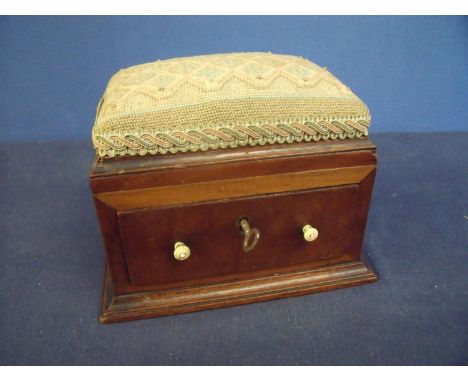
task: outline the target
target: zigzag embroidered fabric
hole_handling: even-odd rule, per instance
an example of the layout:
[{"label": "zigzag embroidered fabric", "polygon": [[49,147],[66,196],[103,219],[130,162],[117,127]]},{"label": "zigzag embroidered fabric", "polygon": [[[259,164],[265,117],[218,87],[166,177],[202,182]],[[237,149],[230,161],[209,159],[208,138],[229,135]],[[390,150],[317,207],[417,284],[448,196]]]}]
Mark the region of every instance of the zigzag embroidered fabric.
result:
[{"label": "zigzag embroidered fabric", "polygon": [[325,69],[301,57],[263,53],[231,53],[164,60],[135,66],[121,70],[112,77],[98,107],[92,138],[98,156],[103,157],[173,153],[250,145],[353,138],[367,135],[370,119],[368,108],[353,92]]}]

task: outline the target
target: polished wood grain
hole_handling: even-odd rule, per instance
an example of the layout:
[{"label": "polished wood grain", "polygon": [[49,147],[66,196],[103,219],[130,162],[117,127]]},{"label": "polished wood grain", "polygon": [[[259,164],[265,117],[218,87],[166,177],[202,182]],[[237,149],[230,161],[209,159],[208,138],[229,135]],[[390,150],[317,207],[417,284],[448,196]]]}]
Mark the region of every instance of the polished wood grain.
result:
[{"label": "polished wood grain", "polygon": [[338,141],[310,143],[306,144],[302,143],[286,145],[256,147],[228,150],[215,150],[204,153],[180,153],[176,154],[150,157],[145,159],[139,158],[95,160],[90,173],[90,180],[91,188],[94,194],[154,187],[248,177],[278,174],[294,171],[306,171],[370,165],[375,165],[375,157],[369,155],[369,150],[374,150],[368,140],[356,140],[355,144],[345,143]]},{"label": "polished wood grain", "polygon": [[118,210],[123,210],[194,203],[213,200],[226,199],[306,189],[341,185],[356,184],[371,172],[376,166],[370,165],[362,166],[296,172],[223,180],[216,180],[209,182],[183,184],[113,192],[101,193],[97,197],[100,201]]},{"label": "polished wood grain", "polygon": [[250,163],[265,159],[269,160],[301,157],[320,154],[347,153],[355,153],[361,151],[376,150],[370,139],[364,138],[359,139],[322,141],[310,143],[306,142],[290,144],[282,144],[259,146],[247,146],[234,149],[226,149],[212,150],[205,152],[201,151],[140,157],[139,156],[110,158],[105,159],[96,157],[90,172],[90,179],[99,178],[102,182],[102,177],[119,176],[126,174],[140,174],[148,171],[199,166],[207,165],[211,166],[220,164],[225,165],[229,163],[242,163],[247,165]]},{"label": "polished wood grain", "polygon": [[[238,273],[263,269],[274,269],[295,264],[303,264],[347,254],[359,258],[359,248],[350,248],[348,237],[354,232],[357,209],[358,187],[355,185],[337,188],[302,191],[293,193],[278,194],[171,208],[158,208],[119,213],[121,235],[132,284],[136,285],[153,284],[159,289],[168,288],[164,284],[177,281],[190,280],[192,284],[203,283],[205,278],[224,275],[226,279],[235,279]],[[244,238],[238,222],[244,217],[260,231],[260,239],[252,251],[245,253],[242,247]],[[177,261],[173,255],[174,243],[180,241],[190,247],[192,255],[185,261]],[[310,224],[319,229],[319,237],[313,242],[306,242],[303,237],[302,226]]]},{"label": "polished wood grain", "polygon": [[177,289],[169,291],[154,291],[119,295],[115,293],[110,272],[107,270],[105,275],[100,318],[101,323],[110,323],[204,310],[258,302],[281,298],[297,296],[370,283],[376,281],[377,277],[373,270],[365,263],[361,261],[355,261],[333,266],[310,269],[305,268],[299,271],[270,275],[266,277],[252,277],[241,280],[229,282],[208,284],[208,285]]},{"label": "polished wood grain", "polygon": [[[96,160],[90,173],[90,181],[106,250],[108,269],[101,320],[107,322],[148,317],[307,293],[375,281],[375,273],[361,261],[361,251],[376,168],[375,146],[367,139],[267,146],[116,160]],[[242,235],[238,220],[244,216],[262,232],[257,246],[249,253],[242,252]],[[182,241],[192,249],[191,257],[184,261],[175,260],[172,252],[175,241]],[[306,224],[317,226],[319,238],[313,242],[305,242],[300,229]],[[294,284],[294,288],[284,287],[283,275]],[[248,289],[255,292],[242,294]]]}]

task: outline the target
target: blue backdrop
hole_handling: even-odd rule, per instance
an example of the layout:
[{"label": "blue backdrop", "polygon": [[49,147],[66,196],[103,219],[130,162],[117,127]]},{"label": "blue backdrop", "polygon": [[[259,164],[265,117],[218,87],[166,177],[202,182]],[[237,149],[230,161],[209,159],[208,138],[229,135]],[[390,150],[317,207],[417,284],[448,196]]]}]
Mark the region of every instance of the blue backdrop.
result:
[{"label": "blue backdrop", "polygon": [[157,59],[221,52],[246,51],[265,51],[301,55],[327,68],[356,92],[368,105],[373,116],[372,131],[460,131],[468,128],[468,18],[464,17],[1,17],[0,22],[0,142],[42,140],[89,139],[96,105],[110,76],[120,68]]}]

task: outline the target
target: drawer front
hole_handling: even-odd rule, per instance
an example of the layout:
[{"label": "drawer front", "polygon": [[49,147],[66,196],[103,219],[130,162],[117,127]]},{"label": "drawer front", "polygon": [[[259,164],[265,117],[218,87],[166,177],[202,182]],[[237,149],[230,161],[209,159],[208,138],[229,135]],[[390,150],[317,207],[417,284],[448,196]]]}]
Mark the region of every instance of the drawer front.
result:
[{"label": "drawer front", "polygon": [[[360,231],[356,224],[359,185],[346,186],[284,193],[189,205],[153,208],[118,212],[118,217],[123,248],[132,285],[158,285],[162,288],[189,280],[193,283],[202,283],[211,278],[233,279],[246,272],[279,272],[282,268],[347,256],[359,256]],[[248,252],[243,251],[244,236],[239,223],[242,218],[246,218],[251,227],[259,229],[260,237],[254,248]],[[182,242],[190,248],[191,254],[185,261],[177,260],[174,256],[174,246],[175,242]],[[318,237],[313,241],[305,241],[302,227],[308,224],[318,230]]]}]

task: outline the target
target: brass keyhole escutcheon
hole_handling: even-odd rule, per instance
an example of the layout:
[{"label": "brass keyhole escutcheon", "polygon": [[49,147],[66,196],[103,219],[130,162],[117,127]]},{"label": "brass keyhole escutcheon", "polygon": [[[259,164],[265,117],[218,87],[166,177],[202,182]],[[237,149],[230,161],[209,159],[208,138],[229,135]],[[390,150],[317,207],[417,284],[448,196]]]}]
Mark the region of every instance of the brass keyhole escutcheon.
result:
[{"label": "brass keyhole escutcheon", "polygon": [[244,234],[243,247],[244,252],[248,252],[254,249],[260,237],[260,233],[258,229],[259,228],[251,228],[249,223],[247,219],[245,218],[244,218],[240,220],[240,226],[243,233]]}]

